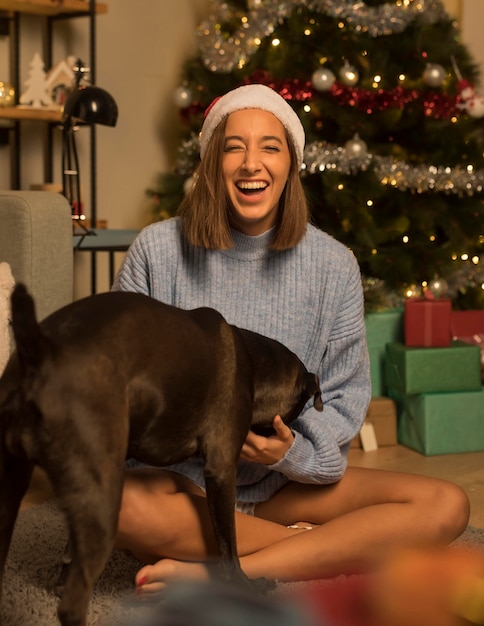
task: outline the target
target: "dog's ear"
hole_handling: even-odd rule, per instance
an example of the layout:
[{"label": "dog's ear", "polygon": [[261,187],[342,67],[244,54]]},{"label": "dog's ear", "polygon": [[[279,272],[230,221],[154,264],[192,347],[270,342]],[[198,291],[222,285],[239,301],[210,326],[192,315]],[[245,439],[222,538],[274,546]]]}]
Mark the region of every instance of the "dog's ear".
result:
[{"label": "dog's ear", "polygon": [[319,411],[323,411],[323,406],[322,395],[320,387],[319,379],[317,375],[312,373],[307,375],[310,377],[309,387],[312,395],[314,399],[314,408]]}]

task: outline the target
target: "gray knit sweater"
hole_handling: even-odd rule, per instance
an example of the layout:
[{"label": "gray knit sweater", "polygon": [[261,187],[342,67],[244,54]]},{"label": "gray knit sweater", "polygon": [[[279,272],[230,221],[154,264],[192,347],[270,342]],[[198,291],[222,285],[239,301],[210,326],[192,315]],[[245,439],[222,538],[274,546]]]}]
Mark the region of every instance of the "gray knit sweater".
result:
[{"label": "gray knit sweater", "polygon": [[[279,340],[298,355],[308,369],[320,376],[324,407],[323,413],[317,412],[310,403],[292,426],[295,441],[284,457],[274,465],[269,466],[241,461],[238,470],[238,500],[244,502],[263,502],[290,480],[306,483],[327,484],[340,480],[346,467],[346,455],[352,438],[357,434],[365,416],[370,396],[369,360],[366,346],[361,279],[357,261],[349,250],[327,234],[309,225],[303,241],[287,252],[272,251],[267,247],[273,233],[252,237],[233,231],[234,248],[218,251],[191,247],[182,242],[177,217],[145,227],[133,243],[113,284],[113,290],[137,291],[186,310],[206,305],[219,310],[229,322]],[[203,473],[200,459],[194,459],[170,468],[190,477],[203,487]]]}]

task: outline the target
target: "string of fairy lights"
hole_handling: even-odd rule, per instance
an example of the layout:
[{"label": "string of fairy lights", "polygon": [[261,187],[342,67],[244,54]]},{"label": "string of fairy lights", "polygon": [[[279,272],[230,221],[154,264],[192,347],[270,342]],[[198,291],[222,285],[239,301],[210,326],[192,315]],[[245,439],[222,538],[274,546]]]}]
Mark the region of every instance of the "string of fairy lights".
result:
[{"label": "string of fairy lights", "polygon": [[[378,37],[402,32],[417,19],[431,25],[448,17],[440,0],[393,0],[377,6],[368,6],[363,0],[248,0],[248,9],[244,14],[232,8],[230,3],[215,2],[211,15],[199,25],[197,34],[200,55],[204,65],[210,72],[224,74],[243,68],[260,46],[291,13],[297,7],[303,7],[337,19],[339,28]],[[462,79],[454,62],[455,75],[458,79],[458,96],[450,96],[437,90],[448,78],[445,68],[429,61],[422,76],[423,82],[434,88],[423,95],[418,90],[405,87],[405,76],[399,76],[400,85],[390,91],[381,89],[381,76],[374,75],[371,89],[360,88],[358,71],[345,59],[341,68],[331,68],[324,64],[314,69],[311,79],[303,83],[289,78],[282,83],[270,85],[287,99],[301,101],[306,114],[311,112],[311,100],[317,92],[325,92],[339,104],[358,107],[368,114],[392,108],[402,108],[409,103],[421,105],[425,115],[437,119],[444,118],[456,123],[464,113],[474,118],[484,117],[484,96],[477,93],[472,85]],[[416,165],[390,157],[371,153],[363,139],[356,135],[342,146],[332,145],[324,141],[314,141],[305,148],[303,176],[325,171],[334,171],[349,175],[372,168],[381,183],[398,190],[419,193],[429,192],[472,196],[484,190],[484,170],[477,169],[470,163],[452,167],[421,163]],[[480,285],[484,290],[484,274],[478,257],[462,255],[459,260],[463,262],[448,281],[438,280],[440,290],[444,288],[451,294],[467,284]],[[194,133],[179,147],[177,169],[180,174],[190,177],[198,157],[198,137]],[[175,100],[180,108],[197,110],[189,85],[183,84],[176,91]],[[378,279],[368,279],[367,289],[379,288]],[[233,25],[239,23],[239,27],[227,33],[227,23]],[[282,43],[274,37],[271,43],[276,46]],[[484,233],[478,241],[481,246],[484,242]],[[404,296],[414,295],[411,288]],[[413,289],[417,294],[421,287],[417,286]]]}]

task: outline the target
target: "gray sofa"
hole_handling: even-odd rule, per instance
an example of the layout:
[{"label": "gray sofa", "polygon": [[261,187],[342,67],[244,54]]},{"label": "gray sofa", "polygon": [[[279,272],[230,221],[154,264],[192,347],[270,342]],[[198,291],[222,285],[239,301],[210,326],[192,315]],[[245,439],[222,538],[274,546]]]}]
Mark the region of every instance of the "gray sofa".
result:
[{"label": "gray sofa", "polygon": [[65,197],[57,193],[42,191],[0,191],[0,262],[6,261],[10,266],[16,282],[24,282],[35,298],[38,319],[40,319],[73,300],[73,244],[71,210]]}]

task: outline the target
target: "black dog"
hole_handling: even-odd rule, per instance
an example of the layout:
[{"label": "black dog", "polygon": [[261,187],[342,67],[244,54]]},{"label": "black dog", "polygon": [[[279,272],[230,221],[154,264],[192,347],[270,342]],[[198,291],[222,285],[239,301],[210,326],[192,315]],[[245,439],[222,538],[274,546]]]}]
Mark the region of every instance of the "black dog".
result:
[{"label": "black dog", "polygon": [[0,573],[1,577],[20,503],[29,484],[34,464],[45,469],[68,524],[72,559],[67,572],[58,612],[62,626],[83,626],[93,586],[102,572],[115,541],[126,457],[133,457],[148,464],[165,465],[199,454],[204,460],[207,501],[220,552],[221,577],[247,583],[237,558],[234,523],[236,468],[242,445],[251,426],[268,427],[277,413],[287,422],[295,419],[309,399],[314,398],[314,407],[323,410],[318,378],[309,372],[295,355],[278,342],[228,324],[220,314],[208,307],[186,312],[140,294],[117,292],[88,297],[60,309],[38,325],[33,300],[22,285],[17,285],[12,296],[12,321],[16,348],[0,381]]}]

